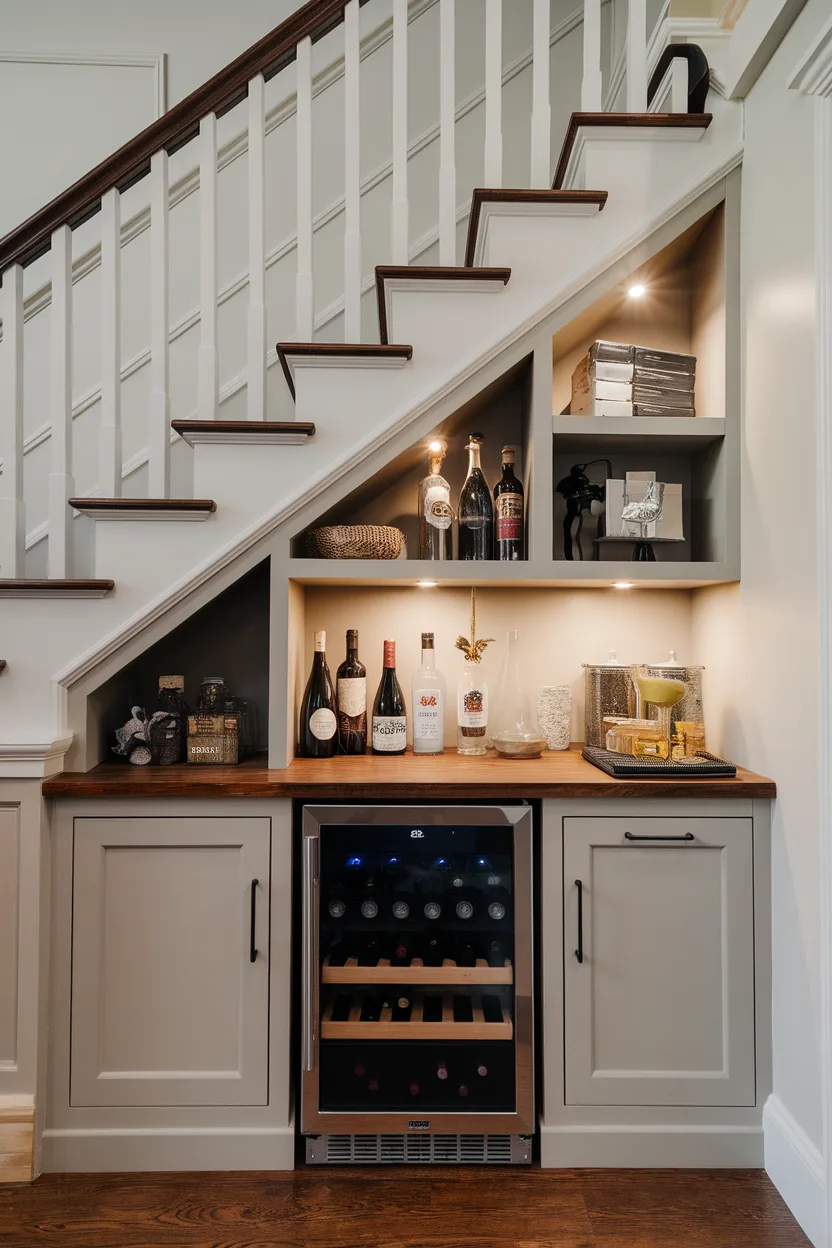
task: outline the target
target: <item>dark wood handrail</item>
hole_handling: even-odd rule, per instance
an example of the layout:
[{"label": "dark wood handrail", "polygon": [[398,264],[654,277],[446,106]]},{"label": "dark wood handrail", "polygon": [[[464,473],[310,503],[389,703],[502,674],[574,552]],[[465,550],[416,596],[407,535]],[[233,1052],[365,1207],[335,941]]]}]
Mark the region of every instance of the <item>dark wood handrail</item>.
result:
[{"label": "dark wood handrail", "polygon": [[198,134],[200,119],[212,113],[223,115],[246,97],[250,80],[260,72],[268,80],[295,59],[297,44],[308,35],[316,42],[341,23],[348,0],[310,0],[287,19],[52,201],[0,240],[0,274],[13,264],[28,265],[49,250],[52,231],[65,224],[74,229],[99,211],[102,197],[109,189],[125,190],[149,172],[151,157],[163,148],[171,154]]}]

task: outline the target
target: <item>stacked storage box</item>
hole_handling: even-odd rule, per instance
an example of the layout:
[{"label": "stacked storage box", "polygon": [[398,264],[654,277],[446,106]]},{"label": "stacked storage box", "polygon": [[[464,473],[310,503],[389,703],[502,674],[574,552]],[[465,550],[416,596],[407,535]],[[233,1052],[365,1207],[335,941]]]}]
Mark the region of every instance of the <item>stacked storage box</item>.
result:
[{"label": "stacked storage box", "polygon": [[691,417],[695,415],[694,398],[696,357],[684,354],[599,340],[594,343],[573,372],[570,414],[609,417],[645,416],[650,417],[674,416]]}]

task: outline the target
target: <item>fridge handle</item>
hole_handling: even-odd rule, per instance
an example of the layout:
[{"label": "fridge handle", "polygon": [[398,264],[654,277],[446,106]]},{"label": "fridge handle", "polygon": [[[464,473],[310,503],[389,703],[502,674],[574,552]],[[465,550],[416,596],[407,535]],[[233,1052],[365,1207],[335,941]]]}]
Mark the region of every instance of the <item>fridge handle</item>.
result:
[{"label": "fridge handle", "polygon": [[319,1006],[319,988],[317,946],[317,900],[316,893],[317,879],[318,835],[305,836],[303,843],[303,907],[302,952],[304,992],[303,1047],[303,1071],[312,1071]]}]

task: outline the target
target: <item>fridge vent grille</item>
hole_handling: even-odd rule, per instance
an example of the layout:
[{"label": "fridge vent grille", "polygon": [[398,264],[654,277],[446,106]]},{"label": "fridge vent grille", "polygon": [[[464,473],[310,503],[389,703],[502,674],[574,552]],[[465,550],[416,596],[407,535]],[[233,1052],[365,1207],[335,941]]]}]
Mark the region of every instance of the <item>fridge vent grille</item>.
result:
[{"label": "fridge vent grille", "polygon": [[433,1135],[326,1135],[307,1139],[307,1162],[322,1164],[528,1164],[531,1160],[531,1140],[526,1137],[507,1135]]}]

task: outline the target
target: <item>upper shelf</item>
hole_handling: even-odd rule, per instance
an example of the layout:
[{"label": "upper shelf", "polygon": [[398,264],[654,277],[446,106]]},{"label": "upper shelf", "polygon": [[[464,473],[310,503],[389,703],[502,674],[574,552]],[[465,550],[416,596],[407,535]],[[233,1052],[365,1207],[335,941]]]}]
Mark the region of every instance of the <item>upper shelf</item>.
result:
[{"label": "upper shelf", "polygon": [[642,417],[616,418],[563,415],[554,415],[552,428],[554,436],[566,439],[578,449],[583,442],[596,448],[600,440],[611,449],[654,450],[660,438],[672,441],[673,449],[692,450],[725,437],[725,419],[717,417]]},{"label": "upper shelf", "polygon": [[435,582],[437,587],[546,588],[608,588],[616,582],[624,581],[644,584],[648,588],[694,588],[738,579],[730,567],[716,562],[686,561],[639,563],[624,560],[608,561],[571,561],[541,558],[518,562],[436,562],[416,560],[336,560],[295,558],[289,561],[288,570],[291,579],[302,585],[392,587],[415,586],[424,581]]}]

